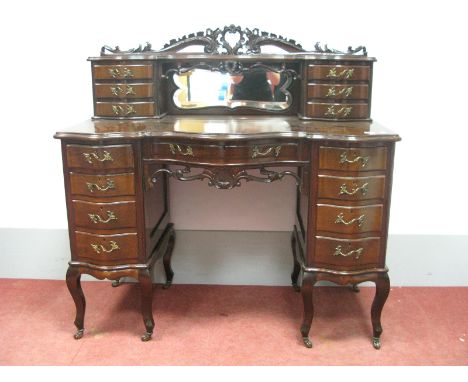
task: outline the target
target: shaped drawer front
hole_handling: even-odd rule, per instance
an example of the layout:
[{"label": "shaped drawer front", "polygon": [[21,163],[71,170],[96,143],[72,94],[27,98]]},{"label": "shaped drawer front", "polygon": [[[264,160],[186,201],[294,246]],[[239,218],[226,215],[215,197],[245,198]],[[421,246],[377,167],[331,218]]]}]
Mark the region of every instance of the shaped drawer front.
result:
[{"label": "shaped drawer front", "polygon": [[338,120],[361,119],[365,119],[369,117],[369,108],[367,103],[331,103],[311,102],[309,101],[306,108],[307,116],[313,118]]},{"label": "shaped drawer front", "polygon": [[341,206],[322,204],[317,204],[317,216],[316,227],[317,231],[323,231],[336,233],[353,234],[371,232],[380,233],[382,224],[383,205],[359,206]]},{"label": "shaped drawer front", "polygon": [[199,145],[180,143],[167,143],[157,142],[152,144],[152,158],[157,159],[179,161],[195,163],[209,163],[213,164],[236,163],[256,163],[293,161],[304,161],[308,158],[307,154],[308,150],[307,145],[300,144],[296,142],[280,143],[253,145]]},{"label": "shaped drawer front", "polygon": [[324,80],[347,81],[366,81],[370,80],[370,66],[346,65],[325,65],[309,64],[307,73],[309,80]]},{"label": "shaped drawer front", "polygon": [[74,200],[72,202],[73,206],[76,226],[91,229],[111,229],[132,228],[136,227],[136,211],[135,202],[131,201],[107,203],[93,203],[84,201]]},{"label": "shaped drawer front", "polygon": [[332,99],[341,100],[367,100],[369,96],[369,86],[366,84],[362,84],[358,85],[354,84],[343,85],[335,84],[327,84],[309,83],[307,86],[307,94],[308,98],[320,98],[334,100]]},{"label": "shaped drawer front", "polygon": [[88,261],[100,265],[113,265],[131,263],[136,263],[138,259],[138,242],[136,233],[129,233],[109,235],[99,235],[76,231],[75,234],[75,255],[78,261]]},{"label": "shaped drawer front", "polygon": [[71,172],[70,177],[71,193],[75,195],[96,196],[100,197],[133,195],[135,194],[134,179],[134,173],[99,175],[80,174]]},{"label": "shaped drawer front", "polygon": [[73,168],[107,169],[126,168],[134,168],[133,150],[131,145],[101,146],[73,145],[67,145],[67,161],[68,167]]},{"label": "shaped drawer front", "polygon": [[318,180],[318,198],[323,198],[341,200],[356,200],[383,199],[385,194],[385,176],[359,177],[341,177],[325,175],[319,175]]},{"label": "shaped drawer front", "polygon": [[380,244],[380,238],[375,237],[352,240],[317,236],[316,240],[314,258],[314,266],[318,267],[331,268],[338,271],[353,270],[357,270],[369,268],[376,268],[379,266]]},{"label": "shaped drawer front", "polygon": [[136,117],[149,117],[155,115],[155,102],[127,102],[129,103],[121,102],[96,102],[95,106],[95,110],[96,116],[107,117],[123,117],[127,118]]},{"label": "shaped drawer front", "polygon": [[95,80],[122,80],[145,79],[153,79],[153,66],[150,64],[132,65],[93,65],[94,77]]},{"label": "shaped drawer front", "polygon": [[132,83],[128,84],[118,83],[114,83],[110,84],[94,84],[95,94],[96,98],[116,98],[120,99],[123,98],[127,99],[132,98],[148,98],[153,97],[154,91],[154,84],[138,83]]},{"label": "shaped drawer front", "polygon": [[336,147],[320,147],[319,152],[319,167],[320,169],[344,171],[360,171],[385,170],[387,165],[387,151],[385,147],[342,148]]}]

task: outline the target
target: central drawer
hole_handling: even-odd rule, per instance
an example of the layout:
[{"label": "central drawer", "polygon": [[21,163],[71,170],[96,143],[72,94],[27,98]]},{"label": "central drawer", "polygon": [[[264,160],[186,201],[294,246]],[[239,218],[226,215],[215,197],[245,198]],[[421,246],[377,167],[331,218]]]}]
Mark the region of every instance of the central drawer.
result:
[{"label": "central drawer", "polygon": [[253,145],[236,145],[232,144],[218,145],[212,145],[172,142],[154,142],[151,147],[151,159],[166,161],[197,163],[221,164],[251,164],[262,163],[291,162],[303,162],[308,160],[308,149],[306,145],[297,142],[273,143]]}]

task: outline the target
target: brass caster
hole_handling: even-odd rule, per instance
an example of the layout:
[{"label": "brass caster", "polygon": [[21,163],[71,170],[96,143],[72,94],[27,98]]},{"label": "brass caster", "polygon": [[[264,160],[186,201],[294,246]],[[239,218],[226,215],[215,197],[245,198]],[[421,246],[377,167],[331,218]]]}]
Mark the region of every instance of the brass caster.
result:
[{"label": "brass caster", "polygon": [[150,340],[151,340],[152,334],[153,333],[147,332],[141,337],[141,341],[146,342]]},{"label": "brass caster", "polygon": [[82,338],[84,333],[84,329],[81,329],[77,331],[74,335],[74,339],[77,340]]},{"label": "brass caster", "polygon": [[112,282],[112,287],[117,287],[122,285],[123,284],[120,280],[116,280]]},{"label": "brass caster", "polygon": [[311,339],[310,341],[309,337],[304,337],[302,338],[304,343],[307,348],[312,348],[313,345]]},{"label": "brass caster", "polygon": [[357,284],[355,284],[351,286],[352,291],[356,293],[359,293],[360,291],[360,290]]},{"label": "brass caster", "polygon": [[300,286],[298,284],[294,283],[292,285],[295,292],[300,292],[301,290]]},{"label": "brass caster", "polygon": [[169,280],[163,285],[162,289],[168,289],[172,284],[172,280]]},{"label": "brass caster", "polygon": [[380,338],[376,337],[373,337],[373,347],[378,350],[381,348],[381,342]]}]

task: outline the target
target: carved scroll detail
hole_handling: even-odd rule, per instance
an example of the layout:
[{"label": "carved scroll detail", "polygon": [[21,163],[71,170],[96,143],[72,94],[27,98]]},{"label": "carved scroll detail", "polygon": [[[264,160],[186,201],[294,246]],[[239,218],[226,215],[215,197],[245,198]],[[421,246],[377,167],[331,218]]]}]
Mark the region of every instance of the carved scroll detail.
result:
[{"label": "carved scroll detail", "polygon": [[170,176],[182,181],[203,180],[208,178],[208,186],[220,189],[230,189],[241,186],[241,180],[250,181],[255,181],[265,183],[271,183],[275,181],[280,180],[287,175],[294,177],[298,186],[300,185],[301,180],[297,174],[291,171],[282,171],[280,172],[268,170],[264,168],[260,168],[260,174],[263,176],[258,176],[250,174],[245,170],[233,168],[225,168],[203,169],[203,171],[199,173],[191,175],[191,168],[187,166],[184,168],[174,170],[168,169],[160,169],[154,172],[148,179],[148,184],[152,184],[156,183],[158,174],[162,173],[166,173]]}]

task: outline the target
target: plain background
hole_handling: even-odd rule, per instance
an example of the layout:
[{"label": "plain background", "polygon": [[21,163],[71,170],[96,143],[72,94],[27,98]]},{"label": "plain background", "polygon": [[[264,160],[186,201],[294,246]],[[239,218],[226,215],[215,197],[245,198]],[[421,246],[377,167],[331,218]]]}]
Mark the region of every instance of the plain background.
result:
[{"label": "plain background", "polygon": [[[92,117],[91,71],[87,56],[99,55],[101,45],[119,46],[128,49],[150,41],[156,50],[172,39],[197,31],[233,24],[275,33],[294,39],[310,50],[317,41],[345,51],[348,46],[366,45],[369,55],[378,58],[374,72],[372,119],[399,133],[404,140],[397,145],[390,228],[390,235],[441,235],[467,238],[468,230],[465,196],[467,189],[468,88],[466,11],[462,1],[293,1],[284,2],[246,1],[227,2],[213,1],[181,1],[173,2],[130,0],[82,2],[16,0],[2,3],[0,18],[0,69],[1,145],[0,229],[67,229],[67,224],[59,141],[52,139],[53,134]],[[205,184],[190,185],[173,182],[171,192],[177,202],[172,204],[172,217],[179,230],[230,230],[289,231],[293,223],[294,185],[291,180],[269,186],[252,184],[224,193],[209,189]],[[461,256],[468,250],[456,244]],[[264,187],[277,187],[274,193]],[[13,248],[17,243],[2,243]]]}]

